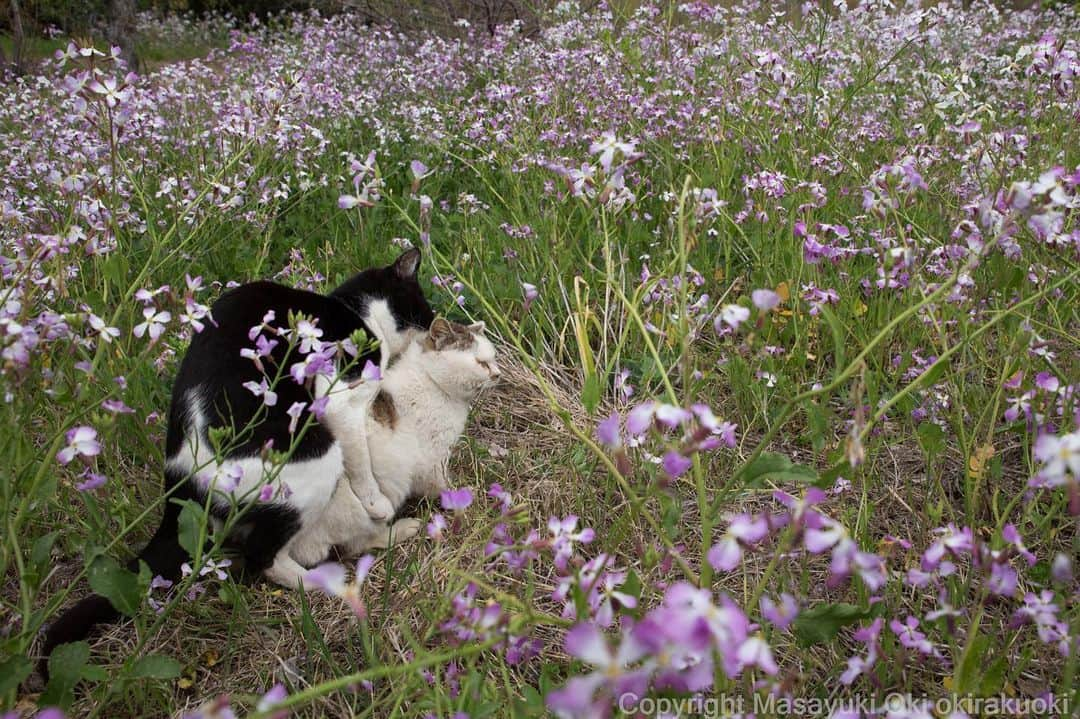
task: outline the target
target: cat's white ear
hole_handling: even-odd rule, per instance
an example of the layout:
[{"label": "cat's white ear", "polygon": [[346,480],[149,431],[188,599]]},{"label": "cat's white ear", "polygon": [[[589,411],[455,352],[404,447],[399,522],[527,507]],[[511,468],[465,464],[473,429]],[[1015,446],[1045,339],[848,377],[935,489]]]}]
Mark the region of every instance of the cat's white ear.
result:
[{"label": "cat's white ear", "polygon": [[483,334],[486,328],[486,323],[482,321],[478,321],[469,325],[468,326],[468,330],[474,334]]},{"label": "cat's white ear", "polygon": [[435,350],[439,350],[452,340],[454,332],[452,324],[444,318],[438,317],[433,321],[429,330],[429,339],[431,344]]},{"label": "cat's white ear", "polygon": [[415,279],[421,258],[421,253],[419,249],[414,247],[402,253],[395,261],[392,266],[397,276],[401,279],[406,280]]}]

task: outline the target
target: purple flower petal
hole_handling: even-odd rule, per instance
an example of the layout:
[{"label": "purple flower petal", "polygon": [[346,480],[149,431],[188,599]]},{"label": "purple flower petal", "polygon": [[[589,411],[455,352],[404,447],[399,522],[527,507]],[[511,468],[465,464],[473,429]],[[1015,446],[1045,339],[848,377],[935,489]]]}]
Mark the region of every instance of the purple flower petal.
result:
[{"label": "purple flower petal", "polygon": [[673,479],[682,476],[692,465],[692,460],[684,456],[677,451],[671,450],[666,453],[663,458],[662,463],[663,470]]}]

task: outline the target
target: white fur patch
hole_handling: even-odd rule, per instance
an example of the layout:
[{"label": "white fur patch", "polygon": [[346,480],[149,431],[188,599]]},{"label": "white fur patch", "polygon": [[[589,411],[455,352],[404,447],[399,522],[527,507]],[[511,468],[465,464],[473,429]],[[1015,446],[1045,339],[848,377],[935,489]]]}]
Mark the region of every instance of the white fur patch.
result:
[{"label": "white fur patch", "polygon": [[407,334],[398,332],[397,323],[390,309],[389,304],[386,299],[369,299],[366,309],[366,313],[363,319],[371,332],[380,343],[380,369],[385,370],[390,358],[402,351],[407,340]]},{"label": "white fur patch", "polygon": [[[203,399],[197,390],[191,390],[186,397],[189,421],[181,449],[166,461],[166,467],[189,476],[196,475],[196,482],[211,484],[216,487],[226,487],[235,484],[231,495],[242,501],[256,501],[261,490],[269,481],[274,488],[273,497],[267,501],[277,504],[284,504],[298,511],[303,525],[318,516],[330,501],[339,477],[344,472],[344,461],[341,447],[336,443],[322,456],[308,460],[292,461],[278,467],[267,464],[258,456],[238,459],[227,459],[219,463],[205,438],[206,417]],[[228,499],[220,492],[215,492],[214,503],[219,506],[228,506]]]},{"label": "white fur patch", "polygon": [[[379,489],[396,509],[414,492],[434,496],[448,487],[447,466],[451,449],[463,432],[472,400],[480,390],[498,378],[494,345],[480,334],[470,348],[426,352],[419,340],[411,343],[379,384],[332,392],[326,416],[327,426],[341,445],[347,466],[356,465],[358,455],[370,453],[370,465]],[[386,523],[373,522],[354,492],[356,478],[342,477],[331,501],[318,520],[298,533],[288,547],[291,556],[304,565],[320,561],[333,545],[343,546],[351,554],[382,546]],[[396,422],[392,428],[371,418],[370,405],[377,388],[389,393],[396,410]],[[413,527],[403,525],[394,527],[404,530]]]}]

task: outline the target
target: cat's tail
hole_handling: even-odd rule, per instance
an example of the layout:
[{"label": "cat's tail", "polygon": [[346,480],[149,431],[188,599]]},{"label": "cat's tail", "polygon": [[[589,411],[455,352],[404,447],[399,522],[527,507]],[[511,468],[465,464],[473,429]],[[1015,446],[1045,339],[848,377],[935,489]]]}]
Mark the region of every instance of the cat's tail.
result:
[{"label": "cat's tail", "polygon": [[[39,670],[47,679],[47,661],[53,650],[60,645],[85,639],[96,625],[114,623],[122,616],[103,595],[91,594],[70,607],[48,627],[44,638]],[[146,546],[127,566],[130,571],[139,572],[140,560],[148,565],[152,576],[159,575],[165,579],[176,582],[181,574],[181,565],[188,560],[188,553],[179,543],[179,519],[181,505],[167,500],[161,524]]]}]

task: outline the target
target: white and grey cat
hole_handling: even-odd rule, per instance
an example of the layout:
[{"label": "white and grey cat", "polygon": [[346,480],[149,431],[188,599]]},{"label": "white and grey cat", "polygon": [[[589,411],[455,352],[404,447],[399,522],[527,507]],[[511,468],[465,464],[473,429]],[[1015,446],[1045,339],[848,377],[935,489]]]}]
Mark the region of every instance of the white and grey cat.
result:
[{"label": "white and grey cat", "polygon": [[[392,523],[372,519],[354,492],[353,472],[371,471],[380,490],[398,510],[411,495],[435,497],[448,487],[448,463],[451,449],[463,433],[471,405],[480,391],[494,383],[500,375],[494,345],[485,337],[483,322],[466,327],[437,318],[426,335],[419,335],[387,370],[379,383],[366,382],[331,393],[324,420],[342,449],[347,474],[339,478],[333,497],[320,516],[297,533],[284,549],[298,566],[311,566],[325,559],[333,546],[348,557],[375,548],[383,548],[417,534],[421,521],[408,517]],[[271,579],[293,587],[303,577],[267,573]]]}]

